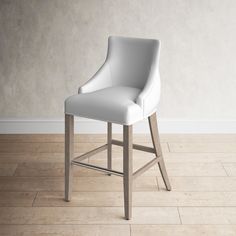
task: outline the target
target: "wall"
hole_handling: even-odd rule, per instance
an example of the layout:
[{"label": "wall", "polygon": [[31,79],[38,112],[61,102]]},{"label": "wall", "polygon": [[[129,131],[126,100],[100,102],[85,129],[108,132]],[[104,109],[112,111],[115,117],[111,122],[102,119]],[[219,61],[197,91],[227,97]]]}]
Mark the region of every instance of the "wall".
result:
[{"label": "wall", "polygon": [[218,121],[236,120],[236,111],[235,107],[236,95],[236,42],[236,1],[232,0],[99,0],[0,0],[0,120],[5,121],[12,119],[20,120],[49,119],[63,119],[63,102],[66,97],[77,92],[77,88],[92,76],[104,60],[106,53],[108,35],[118,35],[160,39],[162,43],[160,66],[162,85],[162,95],[158,113],[161,120]]}]

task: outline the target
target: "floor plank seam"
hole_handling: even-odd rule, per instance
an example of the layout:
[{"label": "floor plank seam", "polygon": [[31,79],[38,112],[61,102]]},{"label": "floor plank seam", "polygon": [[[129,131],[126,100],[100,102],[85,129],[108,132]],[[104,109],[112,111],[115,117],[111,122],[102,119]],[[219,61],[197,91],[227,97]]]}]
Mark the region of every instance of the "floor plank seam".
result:
[{"label": "floor plank seam", "polygon": [[[157,190],[160,191],[160,188],[157,176],[155,179],[157,186]],[[150,192],[152,192],[151,190]]]},{"label": "floor plank seam", "polygon": [[184,225],[182,223],[181,215],[180,214],[179,207],[177,207],[178,215],[179,215],[180,225]]},{"label": "floor plank seam", "polygon": [[169,142],[166,142],[167,144],[168,151],[171,152]]},{"label": "floor plank seam", "polygon": [[37,191],[34,198],[32,202],[32,207],[34,207],[34,204],[39,192]]},{"label": "floor plank seam", "polygon": [[19,163],[16,163],[16,169],[15,167],[13,174],[12,172],[12,177],[14,177],[16,172],[19,165]]},{"label": "floor plank seam", "polygon": [[227,176],[231,177],[233,177],[229,175],[227,170],[226,169],[224,165],[224,163],[220,162],[222,167],[224,170]]}]

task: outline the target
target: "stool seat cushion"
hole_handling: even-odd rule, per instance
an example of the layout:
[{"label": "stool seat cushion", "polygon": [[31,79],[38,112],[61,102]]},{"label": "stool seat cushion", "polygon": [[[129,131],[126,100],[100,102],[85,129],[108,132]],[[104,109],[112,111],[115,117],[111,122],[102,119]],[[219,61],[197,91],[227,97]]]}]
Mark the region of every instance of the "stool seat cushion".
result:
[{"label": "stool seat cushion", "polygon": [[143,111],[141,107],[137,103],[136,105],[136,100],[141,90],[137,88],[130,87],[124,86],[116,86],[102,89],[87,93],[81,93],[68,97],[65,101],[65,113],[67,114],[98,120],[120,124],[125,125],[129,125],[143,119]]}]

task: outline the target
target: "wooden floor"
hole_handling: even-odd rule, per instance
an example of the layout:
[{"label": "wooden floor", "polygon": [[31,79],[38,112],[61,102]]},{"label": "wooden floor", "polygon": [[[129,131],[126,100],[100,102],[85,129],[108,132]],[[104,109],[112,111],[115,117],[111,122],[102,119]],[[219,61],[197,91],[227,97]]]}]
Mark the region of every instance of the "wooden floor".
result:
[{"label": "wooden floor", "polygon": [[[63,197],[64,182],[63,178],[64,172],[64,139],[62,135],[0,135],[0,235],[19,235],[23,236],[48,235],[117,236],[135,236],[152,236],[156,235],[167,236],[183,235],[188,236],[202,235],[211,236],[230,236],[236,235],[236,135],[162,135],[161,139],[164,157],[172,186],[172,192],[166,191],[157,166],[151,169],[135,181],[133,199],[133,217],[131,221],[124,220],[122,178],[103,174],[78,167],[74,171],[74,190],[71,203],[64,202]],[[75,149],[78,154],[85,152],[100,145],[105,142],[105,135],[82,135],[76,137]],[[140,167],[151,159],[154,155],[134,150],[134,170]],[[122,149],[114,146],[113,163],[114,170],[122,170]],[[106,166],[106,151],[89,159],[90,163]],[[151,140],[149,136],[135,134],[134,142],[151,146]],[[119,134],[114,137],[120,138]]]}]

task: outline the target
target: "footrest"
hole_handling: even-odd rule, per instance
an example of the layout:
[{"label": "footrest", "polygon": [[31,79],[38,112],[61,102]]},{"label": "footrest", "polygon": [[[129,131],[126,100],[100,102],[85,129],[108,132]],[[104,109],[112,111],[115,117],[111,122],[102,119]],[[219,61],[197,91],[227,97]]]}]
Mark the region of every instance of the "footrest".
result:
[{"label": "footrest", "polygon": [[115,171],[116,170],[111,170],[106,168],[100,167],[93,165],[89,164],[76,161],[72,161],[73,166],[74,165],[77,165],[83,167],[84,167],[95,170],[110,174],[114,174],[115,175],[124,177],[123,176],[123,172]]},{"label": "footrest", "polygon": [[[75,158],[71,161],[71,164],[79,166],[88,168],[94,170],[103,172],[109,174],[113,174],[119,176],[124,176],[123,172],[113,170],[101,167],[86,163],[80,162],[83,161],[85,159],[90,157],[98,153],[107,149],[108,147],[108,143],[97,148],[79,156]],[[156,157],[145,165],[136,171],[132,174],[133,178],[134,179],[143,173],[150,168],[155,164],[158,162],[159,158]],[[147,152],[155,153],[155,152],[154,148],[149,147],[136,144],[133,144],[133,149],[135,149]],[[123,146],[123,142],[122,142],[118,140],[111,140],[111,143],[115,145],[122,146]]]}]

